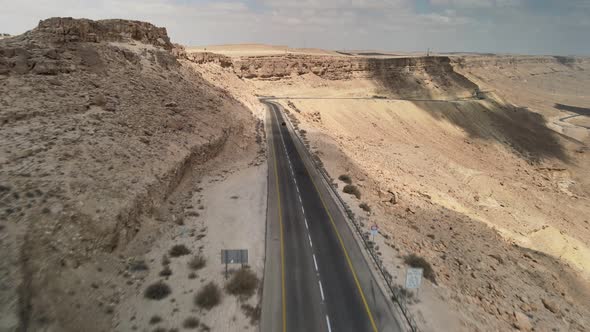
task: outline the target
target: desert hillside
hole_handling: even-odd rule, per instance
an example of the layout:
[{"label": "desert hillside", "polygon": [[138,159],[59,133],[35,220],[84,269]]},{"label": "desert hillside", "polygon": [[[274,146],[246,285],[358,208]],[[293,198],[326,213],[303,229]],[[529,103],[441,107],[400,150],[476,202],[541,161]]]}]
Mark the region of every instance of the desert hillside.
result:
[{"label": "desert hillside", "polygon": [[[147,283],[158,278],[158,267],[179,232],[199,237],[186,245],[194,252],[218,251],[217,247],[205,247],[208,223],[199,214],[215,219],[205,206],[207,188],[230,175],[232,162],[238,160],[251,165],[258,157],[257,120],[250,110],[223,91],[213,86],[192,69],[193,63],[177,54],[164,29],[142,22],[118,20],[91,21],[66,18],[54,18],[40,22],[38,27],[22,35],[0,41],[0,170],[0,258],[2,287],[0,291],[0,331],[92,331],[131,330],[132,326],[146,328],[151,315],[170,316],[167,305],[155,305],[149,310],[142,295]],[[172,267],[185,278],[175,280],[171,291],[181,293],[176,287],[186,287],[183,283],[192,282],[195,289],[201,284],[217,279],[217,273],[201,272],[201,281],[190,281],[180,269],[187,269],[186,258],[173,259]],[[191,304],[174,313],[184,317],[163,324],[180,324],[191,312]],[[201,177],[208,174],[216,178],[201,183]],[[206,320],[204,314],[198,318],[214,327],[216,322]],[[219,166],[207,164],[220,158],[224,160]],[[261,270],[262,257],[252,265]],[[136,304],[128,301],[138,293]],[[183,295],[175,294],[180,302]],[[192,303],[189,293],[186,301]]]},{"label": "desert hillside", "polygon": [[[377,225],[379,230],[370,245],[377,250],[403,301],[422,331],[586,331],[590,325],[590,127],[590,60],[584,57],[457,55],[426,56],[362,51],[340,52],[256,44],[185,47],[170,42],[166,29],[140,21],[50,18],[22,35],[0,38],[0,304],[0,331],[172,331],[182,329],[241,331],[258,329],[265,257],[267,175],[263,96],[282,105],[291,124],[362,226]],[[421,263],[426,273],[420,293],[403,290],[408,256]],[[221,249],[248,249],[248,266],[226,271],[219,261]],[[236,288],[234,280],[248,284]]]},{"label": "desert hillside", "polygon": [[[404,279],[402,258],[412,253],[422,257],[431,264],[434,274],[432,280],[413,302],[412,309],[422,328],[427,331],[446,330],[562,330],[583,331],[588,324],[590,289],[590,225],[587,216],[590,211],[589,157],[587,143],[588,130],[573,121],[584,121],[583,110],[590,105],[582,87],[588,85],[588,62],[587,58],[471,56],[394,58],[340,57],[289,54],[265,56],[246,56],[227,58],[225,67],[207,61],[198,69],[212,82],[231,91],[237,98],[246,99],[245,92],[274,97],[283,105],[303,139],[340,189],[347,183],[337,179],[341,176],[360,190],[359,198],[342,194],[364,225],[378,224],[381,235],[376,241],[385,263],[401,285]],[[558,119],[578,114],[570,124],[555,123]]]}]

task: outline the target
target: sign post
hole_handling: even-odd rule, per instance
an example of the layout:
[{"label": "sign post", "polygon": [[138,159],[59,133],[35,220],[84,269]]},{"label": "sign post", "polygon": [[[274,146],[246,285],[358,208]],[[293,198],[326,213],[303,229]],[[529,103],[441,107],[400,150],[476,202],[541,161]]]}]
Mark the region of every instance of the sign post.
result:
[{"label": "sign post", "polygon": [[411,267],[407,269],[405,285],[406,289],[417,289],[417,294],[416,296],[418,297],[419,290],[423,273],[423,269],[421,268],[413,268]]},{"label": "sign post", "polygon": [[248,264],[248,250],[244,249],[221,249],[221,263],[225,265],[225,278],[228,279],[228,264],[242,264],[240,265]]},{"label": "sign post", "polygon": [[378,233],[378,226],[375,224],[372,225],[370,230],[371,230],[372,240],[374,243],[375,237]]}]

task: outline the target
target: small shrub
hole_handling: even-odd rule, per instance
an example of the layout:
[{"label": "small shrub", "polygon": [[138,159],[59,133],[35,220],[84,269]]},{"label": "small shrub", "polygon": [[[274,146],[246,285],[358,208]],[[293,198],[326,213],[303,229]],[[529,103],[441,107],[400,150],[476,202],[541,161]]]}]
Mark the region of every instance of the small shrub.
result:
[{"label": "small shrub", "polygon": [[366,203],[362,203],[358,205],[360,206],[359,207],[363,210],[367,212],[370,212],[371,210],[370,206]]},{"label": "small shrub", "polygon": [[195,304],[202,308],[208,309],[208,310],[219,304],[221,299],[221,292],[218,286],[213,282],[211,282],[201,288],[195,297]]},{"label": "small shrub", "polygon": [[166,297],[171,293],[171,289],[166,283],[159,281],[147,287],[144,293],[144,296],[149,299],[156,300],[160,300]]},{"label": "small shrub", "polygon": [[158,274],[163,277],[167,277],[171,275],[172,275],[172,271],[168,265],[166,265],[163,270]]},{"label": "small shrub", "polygon": [[149,322],[149,324],[153,325],[156,324],[160,323],[162,320],[163,319],[159,316],[157,315],[153,315],[155,316],[152,316]]},{"label": "small shrub", "polygon": [[261,307],[258,305],[255,307],[249,304],[242,304],[241,307],[245,315],[246,316],[250,318],[250,322],[253,326],[254,325],[260,320],[261,314]]},{"label": "small shrub", "polygon": [[177,245],[175,245],[170,249],[169,253],[171,257],[177,257],[190,254],[191,252],[185,245],[181,244]]},{"label": "small shrub", "polygon": [[194,270],[198,270],[202,268],[206,265],[206,259],[200,254],[196,255],[188,262],[189,267]]},{"label": "small shrub", "polygon": [[411,254],[404,257],[404,263],[412,267],[417,268],[423,268],[423,276],[427,279],[436,284],[435,275],[434,271],[429,263],[422,257],[418,256],[414,254]]},{"label": "small shrub", "polygon": [[183,323],[183,327],[187,329],[196,329],[200,324],[200,322],[198,318],[194,317],[189,317],[185,319]]},{"label": "small shrub", "polygon": [[358,199],[362,198],[361,197],[361,193],[360,190],[356,186],[349,184],[343,188],[343,192],[349,194],[353,195]]},{"label": "small shrub", "polygon": [[350,176],[345,174],[343,174],[339,176],[338,179],[348,184],[352,184],[352,180]]},{"label": "small shrub", "polygon": [[170,264],[170,260],[166,254],[165,253],[162,257],[162,265],[165,266]]},{"label": "small shrub", "polygon": [[398,296],[400,300],[405,301],[406,301],[412,298],[414,294],[410,291],[406,289],[406,288],[399,285],[395,285],[394,288],[394,293]]},{"label": "small shrub", "polygon": [[254,272],[247,268],[241,268],[234,274],[226,285],[227,292],[233,295],[240,296],[246,298],[248,298],[253,295],[257,287],[258,283],[258,278]]},{"label": "small shrub", "polygon": [[144,260],[134,260],[129,263],[128,268],[131,271],[135,271],[133,272],[140,271],[144,271],[149,269],[148,265],[146,264]]},{"label": "small shrub", "polygon": [[197,276],[198,275],[194,272],[190,272],[188,276],[189,279],[195,279]]}]

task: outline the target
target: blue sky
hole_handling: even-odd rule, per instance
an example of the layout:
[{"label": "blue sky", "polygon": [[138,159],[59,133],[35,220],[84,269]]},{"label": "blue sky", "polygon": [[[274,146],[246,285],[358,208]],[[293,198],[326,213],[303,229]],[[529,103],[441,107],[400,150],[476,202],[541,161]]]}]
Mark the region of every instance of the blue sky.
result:
[{"label": "blue sky", "polygon": [[149,21],[159,26],[167,27],[173,41],[188,45],[205,45],[231,43],[267,43],[287,45],[294,47],[316,47],[334,49],[365,49],[399,51],[423,51],[430,48],[436,51],[462,51],[529,54],[590,55],[590,0],[330,0],[250,0],[246,1],[178,0],[0,0],[0,32],[16,34],[33,28],[40,19],[55,16],[85,17],[94,19],[109,18],[125,18]]}]

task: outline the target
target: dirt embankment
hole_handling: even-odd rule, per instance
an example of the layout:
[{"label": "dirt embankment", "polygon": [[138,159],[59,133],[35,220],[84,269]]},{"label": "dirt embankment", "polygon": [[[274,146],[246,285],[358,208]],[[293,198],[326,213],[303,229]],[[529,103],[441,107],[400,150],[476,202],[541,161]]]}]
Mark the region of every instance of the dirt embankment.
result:
[{"label": "dirt embankment", "polygon": [[55,17],[41,22],[37,28],[22,35],[0,41],[0,254],[2,288],[0,292],[0,330],[109,330],[114,307],[132,291],[122,278],[128,274],[128,246],[150,247],[149,237],[137,244],[136,233],[170,227],[172,221],[157,212],[190,168],[214,158],[222,149],[234,149],[238,152],[255,143],[255,121],[250,111],[225,92],[208,83],[192,67],[192,62],[175,57],[165,29],[141,22],[117,20],[94,21]]}]

